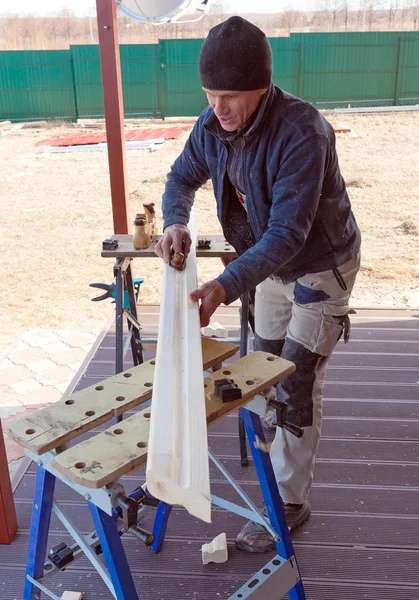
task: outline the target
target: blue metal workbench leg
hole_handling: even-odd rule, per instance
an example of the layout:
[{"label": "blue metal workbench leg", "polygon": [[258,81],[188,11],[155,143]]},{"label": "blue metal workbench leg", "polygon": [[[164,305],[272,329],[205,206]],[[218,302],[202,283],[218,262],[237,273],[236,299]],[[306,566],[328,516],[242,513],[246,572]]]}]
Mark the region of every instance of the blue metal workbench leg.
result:
[{"label": "blue metal workbench leg", "polygon": [[[37,467],[35,490],[30,533],[26,573],[28,575],[34,579],[40,578],[44,572],[44,566],[47,550],[48,535],[53,502],[55,482],[55,477],[41,467]],[[24,589],[23,600],[39,600],[41,592],[26,578]]]},{"label": "blue metal workbench leg", "polygon": [[108,515],[103,511],[91,502],[87,502],[91,513],[111,579],[114,587],[117,600],[139,600],[126,556],[114,518]]},{"label": "blue metal workbench leg", "polygon": [[[265,442],[265,439],[259,415],[256,414],[244,408],[240,409],[248,438],[260,484],[264,500],[272,526],[281,538],[276,544],[277,551],[279,556],[287,560],[294,555],[294,551],[283,508],[283,505],[274,473],[269,454],[260,450],[257,446],[256,436],[261,442]],[[303,584],[300,576],[300,580],[288,593],[290,600],[306,600]]]},{"label": "blue metal workbench leg", "polygon": [[167,504],[163,502],[160,502],[158,507],[157,512],[154,523],[153,530],[154,540],[150,547],[155,553],[159,552],[162,548],[166,532],[168,522],[172,508],[172,506]]}]

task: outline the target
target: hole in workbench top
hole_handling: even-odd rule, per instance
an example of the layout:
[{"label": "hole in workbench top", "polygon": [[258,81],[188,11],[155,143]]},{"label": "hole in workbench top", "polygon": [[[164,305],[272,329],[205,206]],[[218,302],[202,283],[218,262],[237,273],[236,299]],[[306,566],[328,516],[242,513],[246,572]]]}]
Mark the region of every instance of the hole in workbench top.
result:
[{"label": "hole in workbench top", "polygon": [[272,559],[272,564],[275,566],[277,566],[281,564],[281,563],[278,559],[274,559],[273,561]]},{"label": "hole in workbench top", "polygon": [[146,387],[152,387],[153,385],[153,383],[151,382],[145,382],[144,385]]},{"label": "hole in workbench top", "polygon": [[74,465],[76,469],[84,469],[86,467],[86,463],[84,462],[76,462],[78,463],[74,463],[76,464]]},{"label": "hole in workbench top", "polygon": [[267,357],[267,361],[272,361],[276,360],[277,357],[272,356],[268,356],[270,357]]},{"label": "hole in workbench top", "polygon": [[124,375],[122,375],[126,378],[128,378],[132,377],[132,373],[124,373]]},{"label": "hole in workbench top", "polygon": [[155,360],[151,360],[150,363],[151,365],[155,365],[155,363],[156,365]]},{"label": "hole in workbench top", "polygon": [[96,385],[95,390],[100,391],[104,390],[104,386],[99,386],[101,385],[97,386]]},{"label": "hole in workbench top", "polygon": [[116,435],[120,435],[124,433],[124,430],[122,429],[117,429],[113,430],[113,433]]},{"label": "hole in workbench top", "polygon": [[265,575],[269,575],[271,572],[271,570],[267,568],[266,568],[262,570],[262,573]]},{"label": "hole in workbench top", "polygon": [[125,397],[123,396],[119,396],[114,399],[119,402],[121,401],[124,401],[125,399]]},{"label": "hole in workbench top", "polygon": [[149,412],[143,414],[144,418],[149,419],[151,415]]},{"label": "hole in workbench top", "polygon": [[231,375],[232,372],[229,370],[225,370],[224,369],[223,374],[227,375]]},{"label": "hole in workbench top", "polygon": [[251,386],[255,384],[255,381],[253,380],[248,380],[244,383],[247,383],[245,384]]},{"label": "hole in workbench top", "polygon": [[65,401],[65,404],[68,405],[72,405],[76,402],[73,399],[69,399]]},{"label": "hole in workbench top", "polygon": [[89,410],[91,411],[87,411],[86,410],[85,415],[89,417],[91,416],[94,416],[95,415],[95,411]]},{"label": "hole in workbench top", "polygon": [[50,571],[53,567],[53,565],[51,564],[45,564],[44,566],[44,570],[46,571]]},{"label": "hole in workbench top", "polygon": [[138,444],[137,442],[137,447],[140,448],[145,448],[147,447],[147,443],[145,442],[139,442]]},{"label": "hole in workbench top", "polygon": [[36,430],[34,429],[27,429],[25,432],[26,435],[32,435],[34,434]]}]

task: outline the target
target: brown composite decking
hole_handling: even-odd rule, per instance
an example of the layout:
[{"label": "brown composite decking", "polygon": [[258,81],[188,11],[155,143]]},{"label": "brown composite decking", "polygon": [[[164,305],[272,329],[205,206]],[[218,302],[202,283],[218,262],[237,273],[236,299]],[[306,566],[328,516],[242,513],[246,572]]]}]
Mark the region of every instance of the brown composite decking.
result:
[{"label": "brown composite decking", "polygon": [[[340,342],[329,366],[325,387],[323,434],[318,454],[314,484],[310,496],[313,512],[311,519],[292,536],[308,600],[419,600],[419,355],[419,311],[387,310],[359,310],[353,321],[351,341],[346,345]],[[123,539],[140,599],[155,600],[224,600],[273,555],[252,555],[235,550],[234,539],[243,519],[216,508],[213,512],[213,523],[209,526],[189,516],[185,510],[176,508],[171,515],[164,550],[157,556],[128,534]],[[15,493],[19,530],[11,547],[0,547],[0,600],[21,600],[36,468],[32,464]],[[254,500],[260,497],[254,467],[240,468],[236,416],[232,415],[208,429],[210,448]],[[110,599],[111,595],[85,558],[49,580],[48,584],[59,596],[65,589],[83,591],[85,600]],[[114,373],[114,336],[110,333],[105,337],[78,388],[92,384]],[[67,513],[86,534],[93,529],[84,500],[58,481],[55,495]],[[200,546],[225,530],[231,555],[224,565],[201,565]],[[144,335],[156,334],[158,307],[143,306],[140,312]],[[236,496],[222,476],[211,467],[213,493],[237,501]],[[49,547],[64,541],[70,544],[71,538],[53,516]],[[222,308],[216,318],[233,331],[238,325],[237,308]],[[123,480],[128,492],[145,479],[142,470]],[[144,516],[148,524],[152,514]]]}]

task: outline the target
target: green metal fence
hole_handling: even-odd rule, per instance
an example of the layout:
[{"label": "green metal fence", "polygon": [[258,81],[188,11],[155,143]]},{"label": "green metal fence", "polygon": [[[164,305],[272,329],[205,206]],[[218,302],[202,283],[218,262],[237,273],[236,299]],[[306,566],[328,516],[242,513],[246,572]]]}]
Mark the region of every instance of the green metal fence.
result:
[{"label": "green metal fence", "polygon": [[[311,102],[319,108],[407,105],[419,104],[419,32],[376,32],[372,33],[329,33],[293,34],[288,38],[270,38],[273,55],[273,78],[276,85]],[[0,52],[0,118],[16,121],[59,118],[68,119],[103,117],[103,104],[99,52],[97,45],[73,46],[67,51],[12,51]],[[206,105],[206,99],[200,87],[198,72],[198,58],[203,39],[161,40],[158,44],[136,45],[122,45],[120,51],[125,113],[126,117],[197,116]]]}]

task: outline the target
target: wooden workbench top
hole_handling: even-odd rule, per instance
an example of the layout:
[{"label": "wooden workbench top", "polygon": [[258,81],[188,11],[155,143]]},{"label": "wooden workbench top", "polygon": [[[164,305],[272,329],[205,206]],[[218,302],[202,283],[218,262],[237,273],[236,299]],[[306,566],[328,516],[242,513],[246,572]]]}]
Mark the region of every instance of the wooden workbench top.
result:
[{"label": "wooden workbench top", "polygon": [[[157,236],[148,248],[138,250],[133,247],[132,242],[133,235],[123,234],[115,234],[110,239],[118,241],[118,247],[114,250],[103,250],[100,256],[105,257],[122,258],[157,257],[155,253],[155,246],[162,236]],[[226,241],[222,235],[208,235],[204,236],[198,236],[198,239],[204,239],[212,241],[210,249],[197,249],[196,257],[224,257],[232,259],[237,256],[233,247]]]}]

